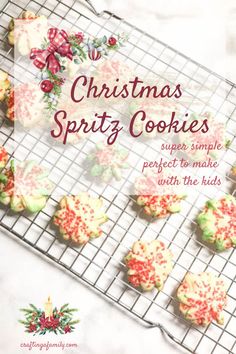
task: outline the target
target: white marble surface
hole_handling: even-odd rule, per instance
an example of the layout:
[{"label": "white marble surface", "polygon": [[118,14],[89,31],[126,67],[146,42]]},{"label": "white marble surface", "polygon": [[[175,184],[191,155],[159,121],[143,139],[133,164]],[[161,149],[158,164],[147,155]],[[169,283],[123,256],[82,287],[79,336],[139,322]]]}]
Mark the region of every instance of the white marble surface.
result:
[{"label": "white marble surface", "polygon": [[163,41],[202,64],[234,82],[236,82],[236,72],[235,68],[236,52],[236,32],[235,28],[236,12],[236,4],[234,0],[182,0],[178,1],[174,0],[151,0],[147,1],[141,0],[121,0],[117,1],[105,0],[96,0],[97,6],[100,9],[105,8],[127,19],[132,23],[152,34]]},{"label": "white marble surface", "polygon": [[[185,351],[165,339],[158,329],[148,329],[136,320],[106,301],[92,290],[35,254],[1,229],[0,268],[1,294],[1,321],[0,352],[6,354],[26,353],[30,351],[20,349],[20,343],[31,339],[24,334],[22,327],[18,325],[17,320],[20,316],[19,308],[32,302],[38,305],[42,304],[49,294],[58,305],[67,301],[72,305],[80,308],[79,316],[81,320],[78,331],[62,340],[78,343],[79,348],[74,350],[65,350],[66,353],[95,354],[124,354],[133,353],[137,354],[176,353],[184,354]],[[236,55],[236,32],[234,26],[236,14],[236,7],[233,0],[168,0],[157,0],[153,1],[139,0],[93,0],[98,8],[107,8],[117,13],[193,58],[232,80],[236,81],[235,63]],[[59,349],[48,351],[50,352],[59,353]],[[38,349],[31,353],[42,353]]]},{"label": "white marble surface", "polygon": [[[24,334],[24,329],[16,322],[20,317],[19,308],[27,306],[30,301],[39,306],[43,304],[49,293],[55,304],[60,305],[68,301],[71,306],[80,308],[78,315],[81,321],[76,332],[66,336],[61,336],[59,340],[78,344],[78,349],[63,350],[64,353],[99,354],[128,354],[132,353],[141,354],[157,354],[157,348],[162,348],[162,353],[186,353],[177,348],[163,338],[158,329],[148,329],[136,320],[106,301],[99,295],[79,281],[73,278],[24,247],[13,237],[1,230],[1,238],[2,246],[0,250],[1,310],[1,321],[3,325],[0,338],[1,353],[7,354],[26,353],[30,351],[20,349],[20,343],[36,339],[34,337]],[[36,338],[37,342],[56,341],[55,336],[47,336],[42,339]],[[60,353],[59,349],[47,351],[51,353]],[[41,350],[32,350],[31,353],[41,353]]]}]

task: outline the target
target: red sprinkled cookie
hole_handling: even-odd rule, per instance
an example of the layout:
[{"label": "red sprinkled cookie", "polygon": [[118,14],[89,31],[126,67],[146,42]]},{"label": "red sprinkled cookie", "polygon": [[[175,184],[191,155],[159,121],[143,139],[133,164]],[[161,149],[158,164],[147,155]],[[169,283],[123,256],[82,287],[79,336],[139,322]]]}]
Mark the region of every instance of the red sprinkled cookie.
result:
[{"label": "red sprinkled cookie", "polygon": [[[97,87],[101,89],[104,84],[110,88],[117,86],[118,88],[117,92],[121,91],[123,87],[132,77],[132,69],[124,62],[120,60],[108,59],[109,60],[102,61],[98,64],[96,70],[94,74],[94,83]],[[115,98],[114,96],[110,95],[111,96],[106,98],[106,102],[110,102],[123,103],[123,98]]]},{"label": "red sprinkled cookie", "polygon": [[15,46],[20,55],[28,55],[33,47],[37,48],[40,47],[44,40],[47,36],[47,18],[42,15],[37,15],[30,11],[23,11],[19,18],[12,18],[10,22],[8,27],[9,31],[8,36],[8,41],[10,45]]},{"label": "red sprinkled cookie", "polygon": [[172,260],[173,256],[170,250],[166,248],[165,244],[162,241],[154,240],[150,242],[139,241],[135,242],[131,250],[125,258],[124,261],[128,268],[128,281],[135,287],[141,287],[145,291],[151,291],[155,287],[160,291],[163,287],[164,283],[172,269]]},{"label": "red sprinkled cookie", "polygon": [[64,239],[73,241],[79,244],[84,244],[88,242],[90,238],[95,238],[101,236],[102,232],[100,226],[108,220],[106,215],[101,208],[103,203],[101,199],[89,197],[88,193],[83,192],[76,196],[64,196],[60,202],[60,209],[55,213],[54,218],[54,224],[58,226],[61,233]]},{"label": "red sprinkled cookie", "polygon": [[9,92],[9,94],[6,99],[7,109],[6,115],[7,117],[10,121],[14,121],[15,120],[14,105],[14,90],[12,87]]},{"label": "red sprinkled cookie", "polygon": [[143,207],[144,212],[148,215],[153,217],[162,218],[167,216],[171,213],[175,213],[180,211],[181,207],[181,200],[187,196],[180,191],[180,188],[178,194],[176,193],[177,189],[176,187],[172,188],[171,186],[166,188],[161,184],[161,180],[168,178],[168,174],[160,174],[155,170],[150,170],[145,173],[147,174],[141,176],[136,179],[135,184],[135,193],[137,196],[137,204]]},{"label": "red sprinkled cookie", "polygon": [[[204,161],[209,158],[216,160],[220,157],[221,152],[228,146],[229,142],[226,138],[226,134],[225,127],[224,123],[217,121],[210,112],[207,112],[202,115],[192,114],[189,120],[191,123],[191,120],[196,120],[200,122],[206,120],[207,120],[209,129],[205,134],[200,131],[193,133],[189,131],[187,132],[179,132],[179,139],[181,143],[186,145],[188,149],[185,151],[189,158],[194,161]],[[213,149],[208,152],[206,148],[210,145],[214,146],[216,144],[222,148],[217,148]]]},{"label": "red sprinkled cookie", "polygon": [[5,72],[1,70],[0,71],[0,102],[4,101],[6,98],[8,94],[8,92],[10,88],[11,84],[9,80],[8,74]]},{"label": "red sprinkled cookie", "polygon": [[6,150],[3,146],[0,145],[0,170],[1,170],[6,166],[8,159],[8,154]]},{"label": "red sprinkled cookie", "polygon": [[213,321],[216,321],[217,323],[222,325],[224,322],[223,310],[227,302],[227,298],[225,285],[223,281],[214,275],[210,273],[202,272],[204,273],[197,274],[187,273],[184,279],[177,292],[177,296],[180,302],[179,308],[184,317],[188,320],[197,325],[201,325],[205,326],[209,324]]},{"label": "red sprinkled cookie", "polygon": [[203,240],[210,243],[214,243],[217,250],[220,251],[236,246],[236,199],[231,195],[227,195],[219,200],[209,200],[206,205],[204,209],[198,216],[197,220],[199,225],[203,232],[202,236]]},{"label": "red sprinkled cookie", "polygon": [[12,87],[9,94],[6,100],[7,107],[7,111],[6,115],[9,120],[12,121],[18,120],[24,127],[31,127],[39,123],[43,123],[45,116],[43,101],[43,93],[40,89],[38,85],[31,83],[21,84],[17,86],[13,89]]}]

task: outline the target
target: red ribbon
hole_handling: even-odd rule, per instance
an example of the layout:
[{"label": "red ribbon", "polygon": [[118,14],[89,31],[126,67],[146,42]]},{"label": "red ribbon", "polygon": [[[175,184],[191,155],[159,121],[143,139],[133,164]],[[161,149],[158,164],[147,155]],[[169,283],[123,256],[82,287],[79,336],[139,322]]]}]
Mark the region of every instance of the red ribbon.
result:
[{"label": "red ribbon", "polygon": [[48,31],[48,38],[50,42],[49,46],[45,49],[31,48],[30,59],[34,59],[33,63],[37,68],[42,69],[47,65],[48,70],[49,70],[54,74],[59,71],[61,67],[59,62],[55,55],[55,51],[62,56],[65,56],[72,60],[72,52],[70,43],[68,41],[68,37],[67,33],[63,30],[59,30],[56,28],[50,28]]}]

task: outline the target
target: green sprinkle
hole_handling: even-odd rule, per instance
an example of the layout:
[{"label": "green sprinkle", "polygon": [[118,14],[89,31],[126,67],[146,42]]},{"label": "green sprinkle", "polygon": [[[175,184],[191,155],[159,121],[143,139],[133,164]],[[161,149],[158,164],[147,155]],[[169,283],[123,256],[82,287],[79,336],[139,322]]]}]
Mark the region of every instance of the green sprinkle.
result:
[{"label": "green sprinkle", "polygon": [[218,251],[224,251],[225,249],[224,242],[221,240],[216,240],[215,244],[217,252]]},{"label": "green sprinkle", "polygon": [[217,206],[217,201],[215,200],[210,200],[206,202],[207,207],[211,209],[216,210]]},{"label": "green sprinkle", "polygon": [[213,235],[214,237],[214,231],[210,229],[206,228],[203,230],[203,240],[210,242],[210,240],[212,237]]}]

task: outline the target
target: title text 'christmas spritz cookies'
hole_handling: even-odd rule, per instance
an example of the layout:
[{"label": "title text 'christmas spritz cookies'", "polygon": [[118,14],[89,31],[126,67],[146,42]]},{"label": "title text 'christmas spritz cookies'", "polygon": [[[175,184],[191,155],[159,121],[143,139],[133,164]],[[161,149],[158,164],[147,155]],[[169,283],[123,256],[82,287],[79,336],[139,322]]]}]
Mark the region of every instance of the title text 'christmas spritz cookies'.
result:
[{"label": "title text 'christmas spritz cookies'", "polygon": [[199,225],[203,232],[202,237],[205,242],[213,243],[218,251],[222,251],[229,248],[236,246],[236,199],[231,195],[227,195],[219,200],[209,200],[206,204],[204,210],[198,215],[197,220]]},{"label": "title text 'christmas spritz cookies'", "polygon": [[78,195],[74,196],[66,196],[61,199],[59,206],[59,210],[54,214],[54,218],[53,220],[54,224],[58,226],[59,230],[62,235],[64,239],[72,241],[79,244],[84,244],[88,242],[90,238],[95,238],[101,236],[102,232],[100,226],[108,220],[107,216],[102,209],[103,201],[98,198],[94,198],[90,197],[88,193],[84,192]]},{"label": "title text 'christmas spritz cookies'", "polygon": [[135,287],[141,287],[145,291],[151,291],[155,287],[160,291],[163,287],[164,283],[172,269],[172,252],[167,248],[163,242],[156,240],[149,242],[139,241],[135,242],[132,249],[124,259],[125,263],[128,268],[128,281]]},{"label": "title text 'christmas spritz cookies'", "polygon": [[[173,112],[178,113],[179,109],[176,103],[167,98],[162,98],[158,99],[154,98],[147,98],[143,99],[136,99],[131,102],[129,110],[132,118],[136,114],[138,115],[134,121],[133,128],[134,134],[138,136],[142,133],[142,136],[146,138],[152,138],[161,137],[163,133],[159,132],[154,128],[155,124],[158,124],[160,120],[166,121],[170,120]],[[148,129],[146,126],[146,122],[143,118],[143,114],[137,114],[140,110],[141,113],[145,111],[145,115],[149,118]]]},{"label": "title text 'christmas spritz cookies'", "polygon": [[196,325],[201,325],[205,326],[214,321],[222,325],[224,321],[223,311],[226,305],[227,301],[226,289],[223,280],[210,273],[202,272],[204,273],[197,274],[187,273],[182,283],[178,289],[177,294],[178,299],[180,302],[179,308],[184,317]]}]

